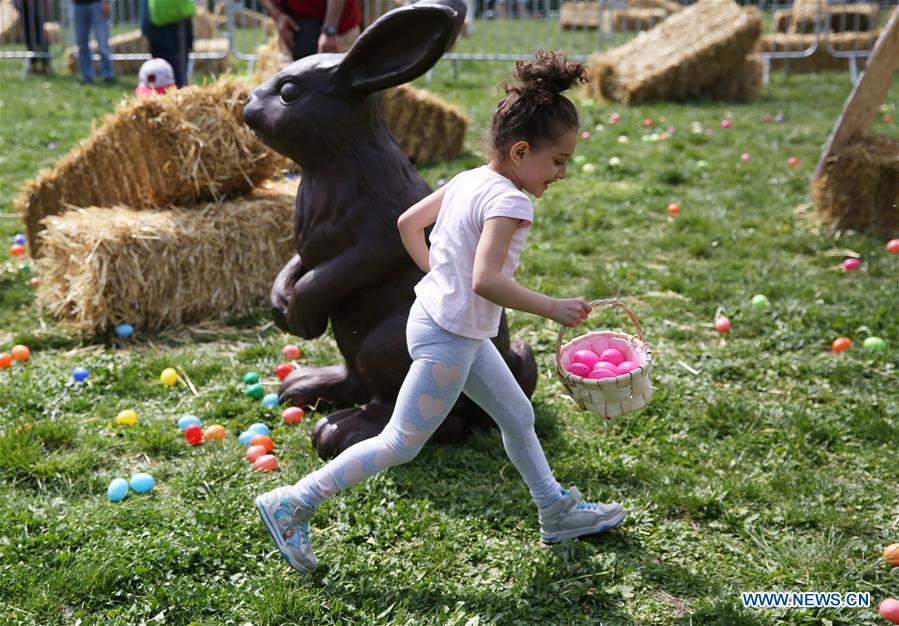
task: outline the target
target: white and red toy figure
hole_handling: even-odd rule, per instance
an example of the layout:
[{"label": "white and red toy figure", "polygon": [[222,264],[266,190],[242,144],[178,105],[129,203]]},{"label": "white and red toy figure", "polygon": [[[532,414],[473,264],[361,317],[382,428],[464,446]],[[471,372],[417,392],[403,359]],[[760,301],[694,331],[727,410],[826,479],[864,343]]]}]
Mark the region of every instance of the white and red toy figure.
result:
[{"label": "white and red toy figure", "polygon": [[157,93],[162,94],[171,89],[176,88],[173,69],[171,65],[163,59],[159,58],[152,58],[141,65],[139,72],[139,84],[135,90],[136,96],[147,96]]}]

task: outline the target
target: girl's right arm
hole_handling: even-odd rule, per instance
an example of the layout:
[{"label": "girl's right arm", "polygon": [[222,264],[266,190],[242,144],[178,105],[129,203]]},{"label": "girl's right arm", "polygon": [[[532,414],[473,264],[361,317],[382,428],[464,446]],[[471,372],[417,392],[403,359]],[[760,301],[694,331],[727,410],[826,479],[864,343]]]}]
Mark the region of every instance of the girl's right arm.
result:
[{"label": "girl's right arm", "polygon": [[446,191],[446,184],[418,202],[400,215],[397,223],[403,244],[415,263],[425,272],[429,272],[429,252],[424,231],[430,226],[435,223]]}]

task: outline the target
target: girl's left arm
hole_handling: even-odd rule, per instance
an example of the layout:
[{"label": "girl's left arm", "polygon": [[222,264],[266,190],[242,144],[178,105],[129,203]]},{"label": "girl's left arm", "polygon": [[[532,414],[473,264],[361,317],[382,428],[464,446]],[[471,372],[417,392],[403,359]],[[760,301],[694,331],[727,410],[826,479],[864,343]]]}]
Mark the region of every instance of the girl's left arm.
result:
[{"label": "girl's left arm", "polygon": [[415,263],[425,272],[429,272],[429,252],[424,231],[430,226],[435,223],[446,191],[446,186],[443,186],[418,202],[400,215],[397,223],[403,244]]}]

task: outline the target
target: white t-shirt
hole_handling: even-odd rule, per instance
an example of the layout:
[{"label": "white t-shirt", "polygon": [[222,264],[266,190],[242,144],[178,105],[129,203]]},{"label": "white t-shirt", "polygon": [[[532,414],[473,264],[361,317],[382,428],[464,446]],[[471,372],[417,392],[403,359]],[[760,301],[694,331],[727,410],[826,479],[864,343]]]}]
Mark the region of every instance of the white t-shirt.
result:
[{"label": "white t-shirt", "polygon": [[445,195],[434,227],[431,232],[429,258],[430,270],[414,289],[418,299],[426,311],[442,328],[459,335],[476,339],[485,339],[497,336],[502,307],[476,294],[472,288],[473,266],[477,246],[486,220],[493,217],[508,217],[522,220],[512,239],[501,274],[513,278],[526,237],[534,217],[534,208],[528,197],[507,178],[485,166],[457,174],[447,185]]}]

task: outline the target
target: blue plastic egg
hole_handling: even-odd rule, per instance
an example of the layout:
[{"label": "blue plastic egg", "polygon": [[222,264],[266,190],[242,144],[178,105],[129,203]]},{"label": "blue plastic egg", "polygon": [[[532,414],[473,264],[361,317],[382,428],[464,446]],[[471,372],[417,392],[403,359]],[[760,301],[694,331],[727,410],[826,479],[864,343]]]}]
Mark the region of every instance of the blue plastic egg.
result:
[{"label": "blue plastic egg", "polygon": [[196,425],[202,427],[203,423],[196,415],[187,414],[178,419],[178,425],[179,429],[183,432],[191,425]]},{"label": "blue plastic egg", "polygon": [[259,433],[247,430],[241,433],[238,439],[240,444],[244,446],[249,446],[253,437]]},{"label": "blue plastic egg", "polygon": [[262,401],[262,406],[269,408],[277,408],[280,404],[279,397],[277,393],[266,394]]},{"label": "blue plastic egg", "polygon": [[[270,430],[265,424],[261,423],[255,423],[248,427],[247,431],[255,434],[259,434],[270,435]],[[275,393],[270,395],[276,395]]]},{"label": "blue plastic egg", "polygon": [[89,375],[89,371],[85,367],[78,367],[74,368],[72,375],[73,379],[77,382],[82,382],[87,379]]},{"label": "blue plastic egg", "polygon": [[14,236],[14,243],[18,245],[25,245],[26,243],[26,236],[23,234],[19,233]]},{"label": "blue plastic egg", "polygon": [[155,481],[151,475],[146,473],[138,473],[131,476],[130,485],[131,489],[138,493],[146,493],[153,489],[155,485]]},{"label": "blue plastic egg", "polygon": [[118,337],[126,338],[133,335],[134,329],[132,325],[127,323],[122,323],[115,326],[115,332]]},{"label": "blue plastic egg", "polygon": [[107,493],[108,497],[111,502],[118,502],[122,500],[127,496],[129,487],[128,481],[123,478],[115,478],[110,483],[107,489]]}]

